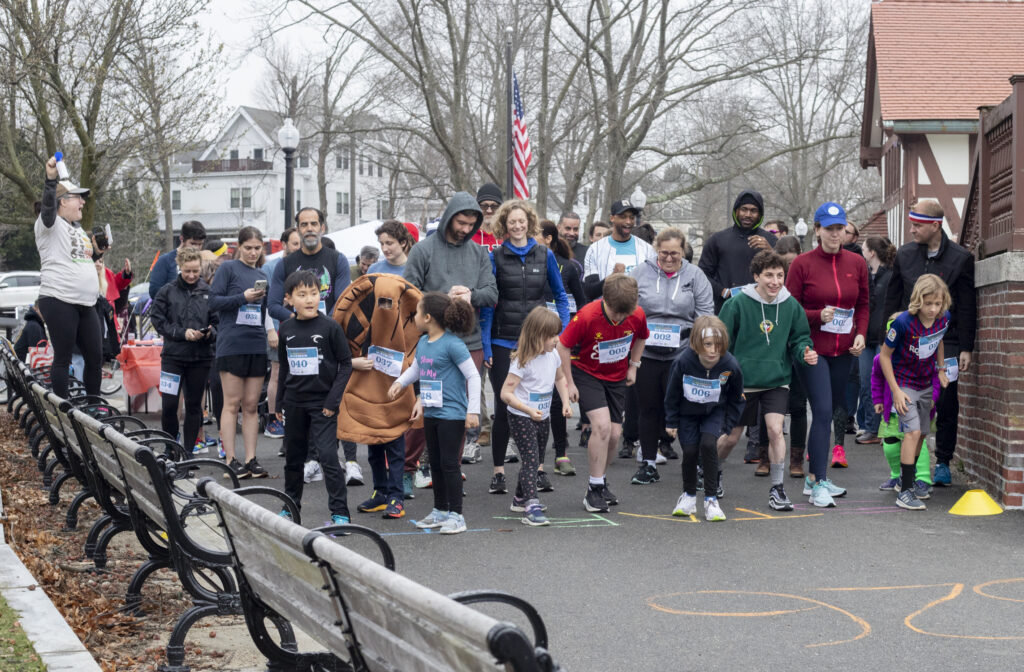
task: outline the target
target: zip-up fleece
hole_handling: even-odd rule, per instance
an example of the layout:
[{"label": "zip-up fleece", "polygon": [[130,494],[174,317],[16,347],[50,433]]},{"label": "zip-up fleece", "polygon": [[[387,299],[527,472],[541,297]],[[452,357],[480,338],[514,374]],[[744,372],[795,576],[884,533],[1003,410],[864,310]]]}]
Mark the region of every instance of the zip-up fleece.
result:
[{"label": "zip-up fleece", "polygon": [[665,361],[675,359],[688,345],[687,335],[698,315],[713,315],[714,305],[711,285],[704,273],[696,266],[684,261],[678,272],[670,279],[656,261],[648,260],[633,269],[631,275],[638,282],[639,294],[638,305],[644,309],[649,329],[652,323],[680,325],[682,337],[678,348],[646,345],[642,357]]},{"label": "zip-up fleece", "polygon": [[[725,406],[725,414],[723,425],[723,432],[728,433],[734,428],[742,413],[745,403],[743,395],[744,381],[739,361],[727,351],[711,369],[706,368],[695,351],[688,347],[672,362],[665,397],[666,413],[666,428],[678,429],[680,416],[709,415],[717,408]],[[685,397],[683,386],[684,376],[691,376],[707,380],[720,380],[722,390],[720,400],[717,404],[706,404],[690,402]]]},{"label": "zip-up fleece", "polygon": [[791,362],[806,367],[803,357],[804,348],[813,346],[806,316],[800,305],[783,287],[773,303],[765,302],[756,291],[756,285],[752,283],[743,288],[742,292],[725,301],[719,316],[729,332],[730,350],[741,364],[746,390],[761,390],[789,386],[792,374]]},{"label": "zip-up fleece", "polygon": [[[819,247],[798,256],[791,263],[786,283],[787,289],[805,310],[815,348],[819,355],[834,356],[846,353],[852,345],[856,335],[866,336],[870,315],[870,295],[868,287],[868,270],[864,257],[842,249],[836,254],[828,254]],[[854,310],[853,327],[848,334],[838,334],[822,331],[821,311],[828,306]]]}]

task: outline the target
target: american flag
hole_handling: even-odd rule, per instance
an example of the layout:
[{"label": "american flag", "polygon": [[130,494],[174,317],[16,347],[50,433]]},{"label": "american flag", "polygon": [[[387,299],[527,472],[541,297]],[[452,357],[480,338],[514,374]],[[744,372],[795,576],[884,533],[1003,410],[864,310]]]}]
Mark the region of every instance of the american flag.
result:
[{"label": "american flag", "polygon": [[526,175],[527,169],[532,159],[532,154],[525,120],[525,116],[516,75],[513,72],[513,141],[514,145],[513,176],[513,185],[514,197],[518,199],[527,199],[531,196]]}]

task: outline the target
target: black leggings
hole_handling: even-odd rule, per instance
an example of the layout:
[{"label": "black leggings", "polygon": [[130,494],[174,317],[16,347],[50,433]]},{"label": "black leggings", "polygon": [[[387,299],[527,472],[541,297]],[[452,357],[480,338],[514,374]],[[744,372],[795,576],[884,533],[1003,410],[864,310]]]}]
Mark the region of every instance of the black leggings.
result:
[{"label": "black leggings", "polygon": [[202,422],[202,405],[204,397],[204,390],[212,361],[189,362],[161,359],[161,372],[180,376],[179,390],[177,394],[161,393],[162,401],[161,423],[163,431],[174,437],[178,434],[179,426],[177,417],[180,394],[184,395],[185,410],[184,417],[184,428],[181,444],[188,453],[194,448]]},{"label": "black leggings", "polygon": [[424,430],[433,483],[434,509],[462,514],[463,484],[461,479],[460,454],[464,435],[466,430],[464,420],[449,420],[424,417]]},{"label": "black leggings", "polygon": [[818,481],[826,479],[830,450],[830,425],[836,424],[836,441],[841,443],[844,439],[846,422],[845,395],[846,384],[850,374],[852,355],[845,354],[837,356],[820,356],[815,366],[797,366],[811,407],[812,419],[808,441],[808,451],[810,459],[809,469]]},{"label": "black leggings", "polygon": [[683,458],[682,463],[683,491],[692,496],[696,496],[698,458],[700,459],[703,472],[705,493],[706,496],[712,496],[717,492],[719,464],[717,450],[717,436],[701,432],[699,444],[682,445]]},{"label": "black leggings", "polygon": [[488,375],[494,395],[494,418],[492,423],[491,440],[493,467],[503,467],[510,433],[508,419],[507,405],[500,399],[501,390],[509,371],[511,350],[499,345],[492,345],[492,365]]},{"label": "black leggings", "polygon": [[[566,419],[563,415],[563,408],[560,396],[555,389],[552,398],[552,402],[550,414],[550,425],[553,438],[553,446],[555,453],[555,459],[565,457],[567,446],[567,424]],[[543,448],[541,454],[541,464],[543,464]]]},{"label": "black leggings", "polygon": [[48,326],[49,337],[54,353],[51,376],[52,391],[61,398],[68,398],[69,369],[75,344],[84,358],[83,382],[88,395],[99,395],[102,369],[102,328],[95,305],[87,306],[68,303],[53,297],[40,297],[36,304],[39,311]]},{"label": "black leggings", "polygon": [[637,422],[639,426],[639,437],[643,459],[652,461],[656,460],[658,447],[665,427],[665,399],[672,360],[660,360],[644,357],[637,373],[636,383],[632,387],[636,392],[638,404]]},{"label": "black leggings", "polygon": [[[799,455],[801,462],[807,439],[807,396],[803,383],[796,370],[798,365],[794,365],[790,384],[789,403],[789,412],[791,417],[790,432],[792,455]],[[799,461],[792,458],[793,463]]]}]

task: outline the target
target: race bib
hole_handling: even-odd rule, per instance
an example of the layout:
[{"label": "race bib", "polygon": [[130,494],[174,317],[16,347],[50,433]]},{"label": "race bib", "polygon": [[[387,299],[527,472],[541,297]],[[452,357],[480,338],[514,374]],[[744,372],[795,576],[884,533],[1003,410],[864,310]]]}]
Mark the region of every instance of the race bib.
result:
[{"label": "race bib", "polygon": [[839,334],[847,334],[852,332],[854,309],[844,309],[836,307],[832,307],[835,311],[831,321],[822,325],[821,330],[824,332]]},{"label": "race bib", "polygon": [[556,314],[558,314],[557,306],[555,302],[551,301],[545,303],[548,310]]},{"label": "race bib", "polygon": [[378,346],[371,346],[368,350],[368,356],[373,360],[373,368],[378,371],[392,377],[398,377],[401,373],[404,356],[401,352]]},{"label": "race bib", "polygon": [[325,315],[327,314],[325,301],[321,300],[318,305],[318,311]]},{"label": "race bib", "polygon": [[603,364],[610,363],[614,363],[625,359],[628,355],[631,347],[632,335],[613,340],[602,342],[598,344],[598,361]]},{"label": "race bib", "polygon": [[302,376],[314,376],[319,374],[319,362],[318,351],[316,347],[298,348],[289,348],[287,350],[288,363],[291,375]]},{"label": "race bib", "polygon": [[944,363],[945,365],[947,378],[949,382],[954,382],[958,380],[959,369],[958,362],[958,358],[952,357],[945,359]]},{"label": "race bib", "polygon": [[615,255],[613,261],[613,269],[615,265],[622,264],[625,268],[625,273],[629,274],[636,265],[636,254],[631,255]]},{"label": "race bib", "polygon": [[935,354],[944,336],[946,329],[943,329],[937,333],[920,337],[918,343],[918,355],[919,359],[927,359]]},{"label": "race bib", "polygon": [[681,341],[681,326],[672,324],[660,323],[648,323],[650,335],[646,343],[647,345],[672,348],[678,348]]},{"label": "race bib", "polygon": [[159,388],[159,392],[173,395],[179,394],[181,376],[179,375],[161,371],[160,375]]},{"label": "race bib", "polygon": [[737,287],[733,287],[729,290],[730,292],[730,298],[733,297],[742,292],[743,288],[743,286],[735,286]]},{"label": "race bib", "polygon": [[246,326],[254,326],[259,327],[262,323],[262,319],[260,306],[255,304],[245,304],[238,309],[236,324]]},{"label": "race bib", "polygon": [[721,382],[717,379],[711,380],[685,375],[683,380],[684,396],[687,400],[693,403],[719,403],[721,395]]},{"label": "race bib", "polygon": [[420,380],[420,396],[423,407],[435,407],[440,408],[443,404],[443,383],[439,380]]},{"label": "race bib", "polygon": [[529,394],[529,404],[543,413],[547,414],[550,410],[552,398],[552,392],[543,393],[531,392]]},{"label": "race bib", "polygon": [[572,314],[578,312],[577,305],[575,300],[573,296],[567,294],[569,312]]}]

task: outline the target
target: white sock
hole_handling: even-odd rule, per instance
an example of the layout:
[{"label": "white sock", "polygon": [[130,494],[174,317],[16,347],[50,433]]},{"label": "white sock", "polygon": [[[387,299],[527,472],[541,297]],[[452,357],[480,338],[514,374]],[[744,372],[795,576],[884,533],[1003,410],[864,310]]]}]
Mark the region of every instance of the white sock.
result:
[{"label": "white sock", "polygon": [[645,460],[645,463],[653,467],[656,467],[656,460]]},{"label": "white sock", "polygon": [[604,485],[605,480],[603,476],[599,477],[589,476],[589,485]]}]

